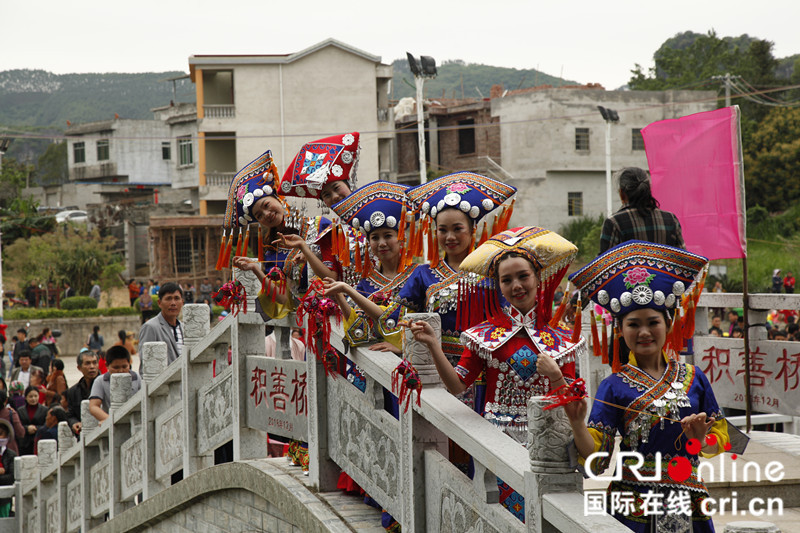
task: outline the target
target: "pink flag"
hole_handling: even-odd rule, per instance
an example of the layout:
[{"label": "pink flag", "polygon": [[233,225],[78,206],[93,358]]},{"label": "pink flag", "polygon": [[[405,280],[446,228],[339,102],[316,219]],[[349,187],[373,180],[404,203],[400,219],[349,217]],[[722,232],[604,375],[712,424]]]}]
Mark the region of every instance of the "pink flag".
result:
[{"label": "pink flag", "polygon": [[687,250],[713,259],[746,257],[746,248],[743,173],[738,105],[712,111],[699,113],[677,119],[664,120],[650,124],[642,130],[652,182],[652,192],[665,210],[673,212],[679,218]]}]

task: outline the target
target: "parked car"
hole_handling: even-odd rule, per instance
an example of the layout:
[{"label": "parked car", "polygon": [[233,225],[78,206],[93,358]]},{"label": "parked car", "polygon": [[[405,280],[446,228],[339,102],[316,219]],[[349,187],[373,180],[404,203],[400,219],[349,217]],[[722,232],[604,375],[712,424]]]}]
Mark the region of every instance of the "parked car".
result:
[{"label": "parked car", "polygon": [[86,211],[80,210],[69,210],[60,212],[55,215],[56,221],[57,223],[61,223],[70,222],[81,224],[86,224],[88,221],[88,215]]}]

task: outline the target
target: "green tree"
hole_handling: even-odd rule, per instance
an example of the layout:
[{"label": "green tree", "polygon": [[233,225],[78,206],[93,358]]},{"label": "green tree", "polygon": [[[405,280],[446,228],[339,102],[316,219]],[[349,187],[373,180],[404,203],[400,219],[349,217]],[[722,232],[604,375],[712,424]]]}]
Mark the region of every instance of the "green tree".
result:
[{"label": "green tree", "polygon": [[13,201],[20,197],[22,189],[25,187],[27,178],[33,169],[28,165],[18,162],[13,158],[7,157],[2,159],[2,167],[0,167],[0,208],[10,208]]},{"label": "green tree", "polygon": [[39,185],[55,185],[65,183],[68,177],[68,167],[67,146],[67,142],[51,143],[39,158],[37,163],[36,178]]},{"label": "green tree", "polygon": [[58,226],[57,231],[43,235],[18,240],[4,250],[5,263],[11,275],[20,281],[23,288],[32,281],[42,283],[50,281],[60,284],[68,280],[79,295],[87,295],[94,282],[99,281],[104,289],[120,282],[117,273],[121,271],[121,260],[113,251],[116,243],[112,237],[101,237],[98,231],[70,224]]},{"label": "green tree", "polygon": [[746,177],[746,199],[749,206],[761,205],[772,212],[784,210],[800,201],[800,124],[800,108],[773,108],[752,134],[748,143],[744,144],[744,162]]}]

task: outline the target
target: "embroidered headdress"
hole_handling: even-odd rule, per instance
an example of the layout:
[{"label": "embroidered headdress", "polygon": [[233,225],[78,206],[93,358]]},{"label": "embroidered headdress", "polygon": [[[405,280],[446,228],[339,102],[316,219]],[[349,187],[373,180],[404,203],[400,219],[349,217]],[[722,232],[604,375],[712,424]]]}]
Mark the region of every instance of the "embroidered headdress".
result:
[{"label": "embroidered headdress", "polygon": [[[413,219],[413,215],[409,209],[406,193],[409,187],[405,185],[384,181],[375,181],[358,189],[346,198],[332,207],[333,211],[345,222],[357,231],[362,230],[367,234],[374,230],[385,228],[396,230],[398,234],[398,239],[403,249],[400,266],[401,270],[411,263],[412,253],[406,253],[405,229],[410,226],[412,237],[416,226],[410,223]],[[363,275],[367,275],[372,264],[369,254],[369,245],[364,245],[363,252],[360,248],[360,243],[356,238],[355,243],[356,251],[356,270]],[[360,256],[363,253],[363,262]]]},{"label": "embroidered headdress", "polygon": [[[248,227],[244,240],[245,255],[249,239],[249,224],[255,222],[255,218],[252,214],[252,208],[258,200],[267,196],[278,197],[277,185],[279,178],[277,168],[273,160],[271,151],[268,150],[237,172],[230,185],[225,214],[223,220],[223,234],[216,269],[220,270],[228,265],[232,254],[234,229],[239,228],[239,234],[236,245],[237,256],[242,254],[242,227]],[[228,229],[230,233],[226,246],[225,236]]]},{"label": "embroidered headdress", "polygon": [[[477,229],[477,225],[482,218],[501,206],[516,193],[516,188],[489,177],[471,172],[457,172],[452,174],[445,175],[410,189],[407,194],[413,208],[422,219],[422,230],[419,234],[419,249],[422,249],[422,234],[428,234],[428,260],[434,268],[439,262],[438,244],[433,226],[437,215],[448,208],[458,209],[467,215],[473,222],[473,236]],[[495,217],[490,230],[485,220],[479,245],[491,235],[496,234],[507,228],[513,209],[513,200],[510,205],[504,207]]]},{"label": "embroidered headdress", "polygon": [[334,136],[307,143],[303,146],[285,171],[281,184],[281,193],[286,196],[307,197],[318,198],[324,185],[334,181],[345,181],[351,189],[355,188],[358,162],[360,148],[358,131],[346,134]]},{"label": "embroidered headdress", "polygon": [[[649,308],[660,310],[674,311],[673,328],[665,348],[668,354],[675,356],[683,345],[684,334],[690,339],[694,331],[694,311],[703,285],[708,259],[679,248],[642,241],[628,241],[610,249],[573,274],[570,279],[580,291],[584,301],[589,300],[604,308],[616,318],[638,309]],[[619,356],[615,353],[615,364]]]},{"label": "embroidered headdress", "polygon": [[[479,322],[478,317],[484,313],[486,309],[499,309],[496,280],[497,266],[501,258],[512,252],[525,256],[534,266],[538,280],[537,309],[537,322],[542,326],[551,320],[553,296],[577,252],[576,246],[556,233],[543,228],[530,226],[507,230],[493,236],[466,257],[460,266],[461,278],[459,292],[459,311],[462,307],[477,315],[469,318],[468,322],[474,323]],[[486,302],[474,301],[475,298],[489,298]]]}]

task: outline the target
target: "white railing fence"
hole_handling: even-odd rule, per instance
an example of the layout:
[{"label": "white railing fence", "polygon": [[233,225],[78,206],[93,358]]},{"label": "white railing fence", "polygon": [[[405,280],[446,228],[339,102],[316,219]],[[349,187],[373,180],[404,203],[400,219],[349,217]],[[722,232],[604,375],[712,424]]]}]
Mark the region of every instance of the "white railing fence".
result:
[{"label": "white railing fence", "polygon": [[[19,457],[15,464],[16,531],[41,532],[86,531],[169,488],[173,474],[182,470],[184,479],[214,463],[214,450],[232,439],[234,462],[267,457],[266,431],[309,441],[311,482],[321,491],[334,491],[341,467],[399,520],[406,532],[439,531],[617,531],[618,523],[610,516],[583,517],[582,478],[568,467],[566,452],[570,431],[562,409],[544,411],[539,399],[530,400],[528,448],[501,432],[443,389],[426,348],[407,336],[406,349],[424,384],[421,401],[395,419],[383,407],[383,388],[390,388],[392,371],[401,360],[394,354],[358,349],[346,350],[340,333],[335,333],[331,343],[360,367],[366,376],[365,393],[341,377],[326,376],[322,365],[310,354],[307,362],[291,361],[289,343],[294,317],[274,322],[278,349],[277,359],[265,358],[264,321],[254,312],[259,283],[250,273],[235,272],[247,289],[249,314],[230,315],[211,329],[205,304],[184,306],[185,349],[181,358],[167,366],[166,345],[152,342],[141,347],[144,367],[141,391],[131,395],[130,376],[111,376],[111,416],[99,425],[84,407],[81,441],[75,440],[65,422],[59,425],[59,442],[39,441],[39,455]],[[498,504],[497,476],[524,496],[526,523],[520,522]],[[472,455],[476,473],[471,480],[447,460],[448,438]],[[584,358],[581,367],[599,377],[602,370],[592,358]],[[439,315],[419,315],[438,327]]]}]

